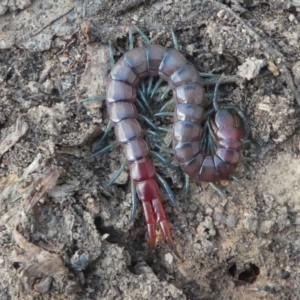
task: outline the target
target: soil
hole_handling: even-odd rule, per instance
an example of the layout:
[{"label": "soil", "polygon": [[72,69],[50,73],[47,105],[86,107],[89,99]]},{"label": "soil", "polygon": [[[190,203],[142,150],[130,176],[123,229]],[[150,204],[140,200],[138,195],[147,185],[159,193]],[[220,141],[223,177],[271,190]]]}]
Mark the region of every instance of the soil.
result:
[{"label": "soil", "polygon": [[[1,1],[0,6],[0,87],[0,156],[0,299],[288,299],[300,299],[300,130],[299,112],[300,64],[299,44],[300,26],[300,2],[295,0],[252,1],[244,0],[191,0],[149,1],[137,0],[115,1],[100,0],[86,1]],[[86,98],[105,94],[106,79],[110,68],[109,57],[109,40],[113,46],[115,59],[128,50],[128,30],[136,24],[153,42],[169,47],[173,46],[171,28],[176,33],[180,52],[202,72],[220,74],[232,79],[220,87],[220,100],[238,107],[246,116],[251,130],[250,143],[245,147],[244,156],[252,159],[239,165],[235,175],[240,181],[223,182],[218,184],[228,197],[221,197],[208,184],[192,182],[188,195],[183,192],[184,174],[178,169],[172,171],[159,162],[156,168],[169,184],[178,203],[179,211],[172,207],[166,194],[162,192],[165,209],[171,224],[177,249],[182,256],[182,261],[178,260],[167,247],[160,232],[154,253],[147,257],[147,237],[143,214],[140,205],[135,218],[131,223],[131,203],[130,180],[126,169],[117,182],[107,188],[106,184],[124,160],[119,147],[96,158],[91,155],[108,122],[105,104],[101,101],[80,101]],[[143,39],[135,33],[135,47],[144,46]],[[114,141],[114,133],[109,133],[105,146]],[[211,93],[214,86],[206,85],[206,92]]]}]

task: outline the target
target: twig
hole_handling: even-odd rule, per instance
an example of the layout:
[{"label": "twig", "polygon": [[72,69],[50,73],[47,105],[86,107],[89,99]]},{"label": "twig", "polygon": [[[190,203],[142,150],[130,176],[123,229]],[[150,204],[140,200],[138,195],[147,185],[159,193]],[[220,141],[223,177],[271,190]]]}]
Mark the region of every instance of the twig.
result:
[{"label": "twig", "polygon": [[138,6],[147,0],[132,0],[132,1],[124,5],[120,5],[120,6],[116,8],[115,13],[117,16],[122,14],[131,9]]},{"label": "twig", "polygon": [[250,27],[245,23],[243,19],[226,6],[215,0],[213,0],[214,6],[219,9],[225,10],[226,11],[237,20],[242,23],[244,27],[248,33],[253,39],[257,41],[262,45],[272,58],[273,60],[278,61],[278,57],[280,59],[280,63],[279,61],[278,64],[285,78],[287,85],[291,91],[292,91],[297,102],[300,107],[300,95],[298,91],[295,86],[292,76],[290,72],[287,68],[285,64],[285,59],[283,54],[278,50],[274,44],[265,40]]}]

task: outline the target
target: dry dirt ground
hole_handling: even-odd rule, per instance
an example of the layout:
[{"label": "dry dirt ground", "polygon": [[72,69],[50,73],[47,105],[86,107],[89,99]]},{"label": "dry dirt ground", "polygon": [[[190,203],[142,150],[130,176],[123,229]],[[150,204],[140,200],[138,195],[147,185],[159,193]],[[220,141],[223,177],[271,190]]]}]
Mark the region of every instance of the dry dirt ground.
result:
[{"label": "dry dirt ground", "polygon": [[[114,1],[102,0],[85,1],[57,0],[10,1],[0,0],[0,126],[1,130],[0,149],[1,160],[0,177],[0,299],[7,299],[300,299],[300,166],[299,153],[300,57],[299,53],[300,15],[300,0],[223,0]],[[109,71],[108,40],[112,42],[116,58],[127,50],[128,31],[135,23],[156,43],[172,47],[171,28],[176,32],[180,51],[203,72],[212,72],[216,74],[235,75],[231,81],[221,86],[222,100],[230,102],[240,108],[247,117],[251,130],[251,144],[245,148],[245,155],[252,158],[251,162],[239,165],[236,175],[242,183],[230,182],[222,187],[227,192],[228,198],[221,198],[209,185],[192,183],[188,197],[183,192],[183,173],[179,170],[171,171],[158,163],[157,168],[169,184],[179,204],[179,212],[173,209],[164,192],[164,204],[173,229],[176,245],[183,258],[182,263],[174,257],[160,236],[153,257],[147,257],[146,229],[140,206],[134,222],[130,223],[131,198],[128,174],[125,170],[116,185],[105,188],[110,177],[124,160],[119,148],[102,156],[90,158],[94,142],[102,135],[107,122],[106,105],[99,101],[79,102],[85,98],[105,93],[106,78]],[[143,46],[143,40],[136,34],[135,46]],[[114,135],[110,133],[106,143],[114,141]],[[212,92],[212,86],[207,86],[207,91]]]}]

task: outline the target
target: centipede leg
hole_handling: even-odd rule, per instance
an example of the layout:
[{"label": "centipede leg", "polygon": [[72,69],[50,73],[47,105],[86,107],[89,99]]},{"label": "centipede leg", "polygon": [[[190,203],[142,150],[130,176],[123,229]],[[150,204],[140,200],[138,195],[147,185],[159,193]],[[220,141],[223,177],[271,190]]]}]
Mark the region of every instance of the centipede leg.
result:
[{"label": "centipede leg", "polygon": [[174,150],[172,148],[168,148],[160,145],[158,144],[154,144],[155,147],[164,152],[168,154],[174,154]]},{"label": "centipede leg", "polygon": [[132,31],[133,30],[129,29],[129,36],[128,41],[129,39],[129,45],[128,46],[129,50],[132,50],[133,48],[133,43],[134,41]]},{"label": "centipede leg", "polygon": [[94,145],[93,150],[94,151],[98,150],[103,141],[105,140],[113,126],[113,124],[110,120],[106,127],[105,131],[100,140]]},{"label": "centipede leg", "polygon": [[152,90],[150,97],[152,99],[155,93],[156,93],[160,86],[163,81],[163,79],[161,78],[159,78],[156,83],[153,89]]},{"label": "centipede leg", "polygon": [[140,115],[139,113],[138,118],[143,121],[155,131],[158,131],[159,129],[150,119],[145,116],[141,114]]},{"label": "centipede leg", "polygon": [[115,64],[114,56],[113,54],[113,50],[110,40],[109,43],[109,58],[111,67],[113,67]]},{"label": "centipede leg", "polygon": [[151,155],[158,160],[163,164],[167,166],[172,169],[176,169],[177,167],[175,166],[168,160],[158,153],[154,151],[150,151]]},{"label": "centipede leg", "polygon": [[184,190],[185,194],[188,194],[190,186],[190,178],[186,173],[185,175],[185,185]]},{"label": "centipede leg", "polygon": [[146,45],[149,45],[151,42],[147,36],[135,25],[134,26],[140,35],[143,39]]},{"label": "centipede leg", "polygon": [[153,116],[158,117],[174,117],[174,112],[160,112],[158,113],[157,113]]},{"label": "centipede leg", "polygon": [[161,135],[158,133],[154,131],[148,130],[145,131],[146,135],[150,136],[158,140],[163,143],[165,143]]},{"label": "centipede leg", "polygon": [[99,102],[106,100],[106,95],[96,95],[98,96],[94,96],[92,97],[86,98],[80,101],[80,103],[94,101],[101,101]]},{"label": "centipede leg", "polygon": [[146,97],[145,93],[143,93],[143,92],[139,87],[138,90],[138,94],[144,105],[151,114],[152,112],[152,110]]},{"label": "centipede leg", "polygon": [[244,184],[238,179],[240,178],[235,177],[237,176],[231,175],[230,174],[229,178],[237,183],[242,186],[244,186]]},{"label": "centipede leg", "polygon": [[166,109],[171,105],[174,104],[174,100],[172,97],[172,99],[166,102],[162,107],[159,112],[162,112]]},{"label": "centipede leg", "polygon": [[156,175],[158,180],[165,190],[173,206],[178,210],[178,207],[174,196],[171,189],[168,184],[164,178],[157,173]]},{"label": "centipede leg", "polygon": [[177,51],[178,49],[178,40],[176,36],[174,31],[173,30],[172,28],[171,30],[172,38],[174,47]]},{"label": "centipede leg", "polygon": [[150,97],[153,84],[153,76],[150,76],[148,80],[147,89],[146,93],[147,97],[149,100],[150,102],[151,98],[152,97]]},{"label": "centipede leg", "polygon": [[94,153],[90,158],[92,158],[97,156],[102,155],[106,153],[107,153],[113,149],[117,146],[117,142],[116,141],[109,144],[109,145]]},{"label": "centipede leg", "polygon": [[171,88],[168,86],[163,93],[159,101],[157,102],[162,103],[163,102],[169,92],[170,92]]},{"label": "centipede leg", "polygon": [[107,184],[106,187],[108,187],[113,184],[116,180],[121,174],[124,170],[126,166],[126,162],[123,162],[118,170],[110,180]]},{"label": "centipede leg", "polygon": [[227,197],[225,193],[218,187],[213,183],[211,182],[209,182],[209,185],[218,193],[220,197],[225,198]]}]

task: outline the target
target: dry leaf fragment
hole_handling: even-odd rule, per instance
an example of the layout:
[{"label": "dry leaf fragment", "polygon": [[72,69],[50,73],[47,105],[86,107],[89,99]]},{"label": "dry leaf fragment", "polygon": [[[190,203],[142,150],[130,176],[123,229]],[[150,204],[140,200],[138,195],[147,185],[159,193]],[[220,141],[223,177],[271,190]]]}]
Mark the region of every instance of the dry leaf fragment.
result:
[{"label": "dry leaf fragment", "polygon": [[23,122],[22,117],[19,117],[16,122],[14,132],[8,135],[0,144],[0,157],[14,145],[15,145],[20,138],[27,132],[28,128],[28,124],[24,121]]},{"label": "dry leaf fragment", "polygon": [[[19,231],[15,227],[13,234],[16,244],[24,251],[17,253],[15,250],[10,257],[13,262],[17,262],[21,264],[20,272],[20,276],[23,280],[30,284],[31,288],[34,287],[38,291],[42,293],[46,292],[47,287],[50,288],[50,283],[48,278],[53,278],[57,280],[61,280],[61,276],[66,275],[68,271],[59,255],[49,252],[27,241]],[[37,282],[38,278],[41,281]]]},{"label": "dry leaf fragment", "polygon": [[45,172],[44,178],[40,178],[36,183],[35,181],[35,187],[33,191],[30,196],[25,199],[23,203],[23,209],[25,213],[28,213],[36,204],[43,196],[43,195],[53,187],[59,177],[60,173],[57,167],[54,166],[50,166]]}]

